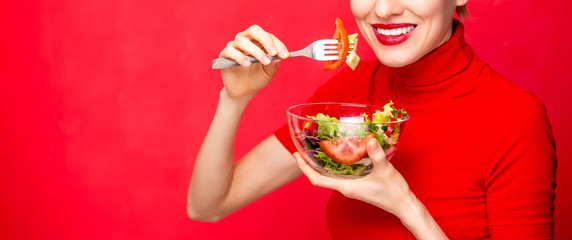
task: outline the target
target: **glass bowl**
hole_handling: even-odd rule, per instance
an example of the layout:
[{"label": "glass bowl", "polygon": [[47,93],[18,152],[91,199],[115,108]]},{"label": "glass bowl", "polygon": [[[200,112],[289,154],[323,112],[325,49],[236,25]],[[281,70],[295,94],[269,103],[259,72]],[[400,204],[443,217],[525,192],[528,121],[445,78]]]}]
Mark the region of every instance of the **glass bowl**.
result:
[{"label": "glass bowl", "polygon": [[[376,139],[384,149],[388,160],[392,158],[398,148],[400,139],[409,116],[405,111],[392,108],[392,103],[382,106],[347,103],[309,103],[292,106],[287,111],[290,134],[298,151],[309,165],[318,172],[324,175],[341,178],[357,178],[365,176],[373,171],[373,164],[367,155],[366,144],[369,139]],[[392,115],[388,116],[389,111]]]}]

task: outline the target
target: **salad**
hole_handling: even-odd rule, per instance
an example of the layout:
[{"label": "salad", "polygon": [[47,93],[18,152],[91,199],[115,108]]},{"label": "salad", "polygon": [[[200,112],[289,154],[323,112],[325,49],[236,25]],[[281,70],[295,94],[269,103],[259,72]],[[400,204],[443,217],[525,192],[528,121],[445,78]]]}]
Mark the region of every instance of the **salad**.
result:
[{"label": "salad", "polygon": [[389,159],[393,154],[399,139],[402,120],[408,119],[408,113],[403,109],[396,109],[392,101],[384,106],[384,111],[378,110],[372,114],[371,118],[365,113],[358,117],[342,117],[338,119],[322,113],[306,117],[315,121],[304,121],[300,136],[307,148],[310,155],[314,157],[317,164],[324,168],[328,174],[341,175],[352,175],[359,176],[365,171],[373,168],[371,161],[367,155],[366,145],[369,140],[376,139],[380,144],[386,153]]}]

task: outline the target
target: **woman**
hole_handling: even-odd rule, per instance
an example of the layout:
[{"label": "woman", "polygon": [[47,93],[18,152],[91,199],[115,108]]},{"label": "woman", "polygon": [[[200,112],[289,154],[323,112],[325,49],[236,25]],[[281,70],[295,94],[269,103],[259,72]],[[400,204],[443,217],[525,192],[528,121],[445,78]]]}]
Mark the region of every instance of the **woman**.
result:
[{"label": "woman", "polygon": [[[358,180],[333,179],[318,174],[309,167],[295,150],[285,126],[261,142],[237,163],[233,165],[233,143],[242,112],[258,91],[268,85],[278,69],[278,61],[272,61],[266,55],[288,58],[288,48],[278,39],[256,25],[238,34],[219,55],[240,62],[242,67],[222,70],[223,87],[214,119],[197,157],[188,195],[188,215],[195,220],[216,221],[260,197],[304,174],[314,185],[335,189],[328,203],[328,226],[334,239],[376,238],[399,239],[409,238],[428,239],[526,238],[553,239],[553,209],[556,161],[554,142],[544,106],[535,96],[519,88],[495,72],[478,58],[463,38],[463,25],[454,18],[455,11],[462,13],[467,0],[351,0],[351,8],[361,33],[375,53],[379,61],[363,61],[355,72],[345,69],[316,91],[309,102],[352,102],[382,105],[392,100],[396,106],[406,109],[412,115],[399,152],[390,163],[376,141],[367,142],[368,153],[374,165],[374,172]],[[260,60],[261,64],[251,64],[245,60],[248,54]],[[402,28],[401,34],[392,34],[388,30]]]}]

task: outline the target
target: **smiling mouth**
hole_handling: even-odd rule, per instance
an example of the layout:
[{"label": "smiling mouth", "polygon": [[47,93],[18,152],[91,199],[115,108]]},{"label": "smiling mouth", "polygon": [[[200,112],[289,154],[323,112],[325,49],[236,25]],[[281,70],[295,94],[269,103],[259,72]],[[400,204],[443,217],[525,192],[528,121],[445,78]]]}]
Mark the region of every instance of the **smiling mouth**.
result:
[{"label": "smiling mouth", "polygon": [[397,28],[385,29],[375,27],[375,28],[380,35],[388,37],[393,37],[401,35],[406,34],[413,30],[416,26],[412,25],[409,26]]},{"label": "smiling mouth", "polygon": [[409,33],[410,32],[417,27],[415,26],[417,25],[406,24],[408,25],[400,24],[376,24],[372,26],[377,32],[379,34],[386,37],[393,37]]},{"label": "smiling mouth", "polygon": [[373,24],[372,28],[379,42],[385,45],[397,45],[402,43],[406,41],[413,33],[417,26],[418,25],[407,23],[395,23],[391,24]]}]

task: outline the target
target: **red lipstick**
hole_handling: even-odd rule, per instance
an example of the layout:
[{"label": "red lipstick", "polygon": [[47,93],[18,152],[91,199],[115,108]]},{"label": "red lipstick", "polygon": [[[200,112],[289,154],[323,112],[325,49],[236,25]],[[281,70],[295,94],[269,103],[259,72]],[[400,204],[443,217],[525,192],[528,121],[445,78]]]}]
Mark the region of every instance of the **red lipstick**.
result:
[{"label": "red lipstick", "polygon": [[[385,45],[397,45],[402,43],[406,41],[412,34],[415,30],[416,25],[408,23],[398,23],[394,24],[372,24],[372,28],[379,42]],[[409,29],[412,27],[408,32],[397,35],[383,35],[377,30],[380,29],[384,31],[395,29],[396,30],[402,28]]]}]

